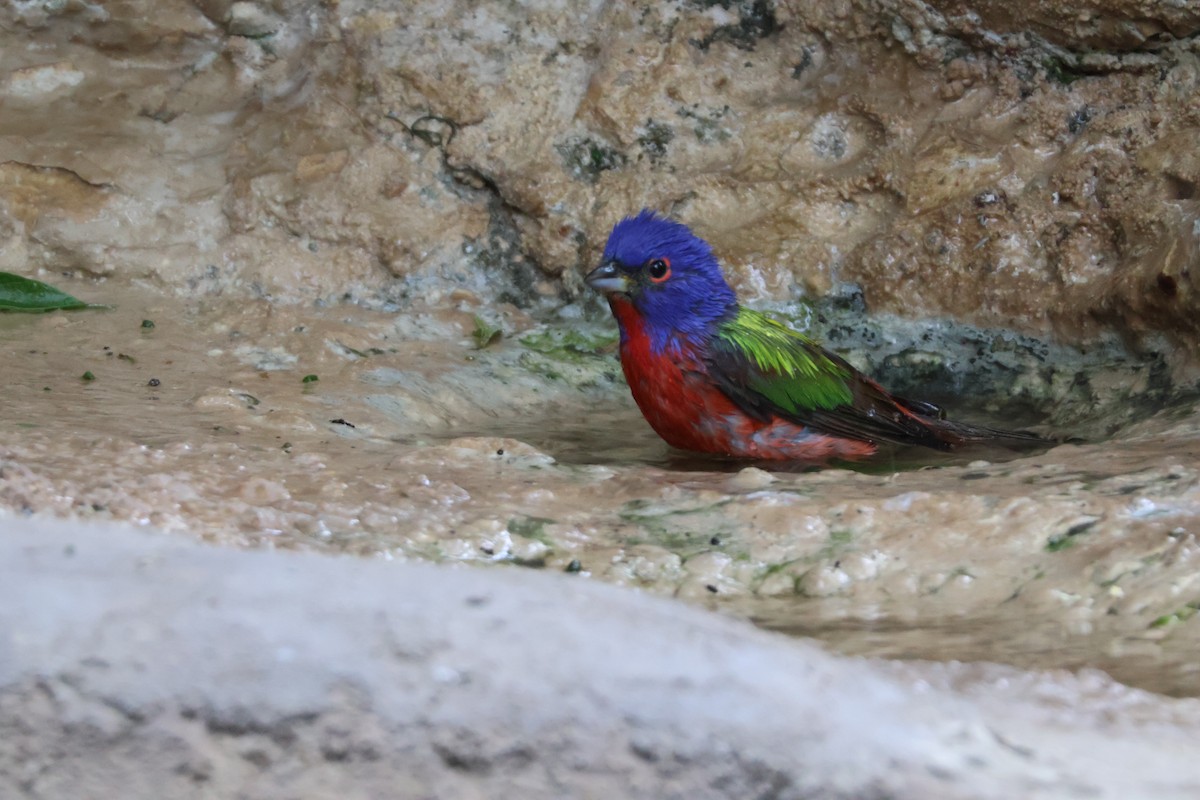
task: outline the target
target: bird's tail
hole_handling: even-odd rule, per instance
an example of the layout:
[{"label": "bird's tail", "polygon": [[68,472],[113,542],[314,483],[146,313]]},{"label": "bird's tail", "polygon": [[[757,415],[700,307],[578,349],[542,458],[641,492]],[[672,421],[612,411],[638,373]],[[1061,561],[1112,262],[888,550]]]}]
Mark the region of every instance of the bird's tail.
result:
[{"label": "bird's tail", "polygon": [[975,444],[994,444],[1014,449],[1043,447],[1055,444],[1057,441],[1029,431],[1011,431],[957,422],[947,419],[943,408],[932,403],[896,398],[897,402],[922,419],[935,439],[942,445],[941,449],[954,449],[960,446]]},{"label": "bird's tail", "polygon": [[931,421],[931,425],[939,439],[954,447],[971,444],[995,444],[1015,449],[1043,447],[1055,444],[1056,440],[1028,431],[1011,431],[973,425],[941,419]]}]

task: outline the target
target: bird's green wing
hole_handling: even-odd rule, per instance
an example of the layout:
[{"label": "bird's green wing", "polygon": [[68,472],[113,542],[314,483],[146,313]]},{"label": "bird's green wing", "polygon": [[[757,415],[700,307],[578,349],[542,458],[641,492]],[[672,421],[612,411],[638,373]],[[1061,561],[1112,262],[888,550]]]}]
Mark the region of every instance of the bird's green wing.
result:
[{"label": "bird's green wing", "polygon": [[748,414],[764,422],[778,416],[826,433],[860,440],[923,444],[940,448],[945,447],[929,425],[939,411],[936,407],[895,397],[839,357],[827,351],[808,338],[760,312],[741,308],[716,330],[705,362],[710,374],[726,395]]},{"label": "bird's green wing", "polygon": [[821,409],[829,410],[852,402],[853,396],[849,383],[854,371],[848,364],[822,349],[809,339],[764,314],[740,307],[735,317],[718,328],[712,353],[713,361],[722,375],[739,378],[744,388],[759,395],[777,411],[795,414]]}]

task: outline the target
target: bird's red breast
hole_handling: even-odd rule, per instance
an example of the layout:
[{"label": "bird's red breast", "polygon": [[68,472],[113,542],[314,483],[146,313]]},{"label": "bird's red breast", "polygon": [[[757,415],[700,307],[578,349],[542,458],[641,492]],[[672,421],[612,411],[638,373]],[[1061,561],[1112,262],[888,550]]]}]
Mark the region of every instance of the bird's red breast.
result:
[{"label": "bird's red breast", "polygon": [[820,461],[836,458],[851,460],[864,458],[876,452],[875,444],[816,433],[802,426],[777,417],[764,421],[747,415],[708,377],[701,345],[674,337],[666,347],[655,348],[642,316],[628,298],[611,294],[609,304],[622,332],[620,359],[630,390],[643,415],[655,431],[671,446],[686,450],[758,459]]}]

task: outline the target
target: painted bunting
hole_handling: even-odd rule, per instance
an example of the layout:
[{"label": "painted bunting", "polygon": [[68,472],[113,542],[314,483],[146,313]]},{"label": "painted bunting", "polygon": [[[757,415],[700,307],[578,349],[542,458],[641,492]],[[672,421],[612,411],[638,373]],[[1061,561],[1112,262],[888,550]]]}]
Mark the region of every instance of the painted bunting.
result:
[{"label": "painted bunting", "polygon": [[601,264],[585,277],[591,287],[605,294],[620,329],[620,360],[633,396],[649,424],[669,444],[680,449],[739,457],[821,463],[832,459],[859,460],[875,455],[880,443],[915,444],[946,451],[968,443],[1030,444],[1044,441],[1030,433],[995,430],[947,421],[937,406],[896,396],[814,341],[760,312],[740,306],[709,245],[684,225],[645,210],[616,224],[607,242]]}]

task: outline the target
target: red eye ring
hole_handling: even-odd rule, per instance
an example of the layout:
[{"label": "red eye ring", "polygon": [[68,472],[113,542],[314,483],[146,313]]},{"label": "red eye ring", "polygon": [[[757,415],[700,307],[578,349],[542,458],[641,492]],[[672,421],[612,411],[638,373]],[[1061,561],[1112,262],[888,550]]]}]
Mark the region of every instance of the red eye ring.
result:
[{"label": "red eye ring", "polygon": [[671,277],[671,266],[670,259],[664,257],[653,259],[647,263],[646,269],[651,281],[655,283],[662,283]]}]

